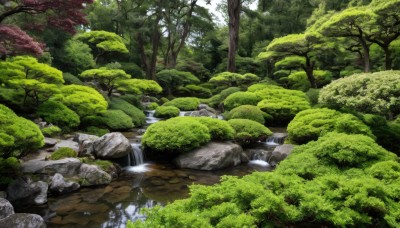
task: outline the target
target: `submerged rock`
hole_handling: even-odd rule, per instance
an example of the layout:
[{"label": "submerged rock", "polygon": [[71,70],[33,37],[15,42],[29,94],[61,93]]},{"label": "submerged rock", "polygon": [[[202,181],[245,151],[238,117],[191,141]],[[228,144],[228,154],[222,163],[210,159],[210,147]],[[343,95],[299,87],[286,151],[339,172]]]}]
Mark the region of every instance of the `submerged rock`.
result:
[{"label": "submerged rock", "polygon": [[48,184],[42,181],[33,182],[30,177],[21,177],[9,185],[7,189],[8,200],[14,203],[23,204],[43,204],[47,202],[47,194]]},{"label": "submerged rock", "polygon": [[95,165],[82,164],[80,168],[79,175],[79,177],[83,179],[82,182],[82,186],[88,186],[97,185],[108,184],[110,183],[112,179],[111,175],[104,171],[99,167]]},{"label": "submerged rock", "polygon": [[291,153],[294,148],[294,145],[288,144],[283,144],[285,145],[280,145],[275,148],[268,160],[268,162],[269,164],[274,166],[287,157]]},{"label": "submerged rock", "polygon": [[132,152],[132,147],[129,141],[125,136],[118,132],[113,132],[115,133],[110,133],[106,134],[95,141],[93,143],[94,152],[95,156],[100,158],[109,159],[120,158],[125,156]]},{"label": "submerged rock", "polygon": [[186,168],[204,170],[216,170],[234,166],[241,164],[241,155],[243,151],[242,146],[229,142],[211,142],[206,145],[193,151],[183,154],[176,158],[174,162],[180,168]]},{"label": "submerged rock", "polygon": [[82,163],[79,159],[73,158],[63,158],[65,159],[55,160],[44,160],[38,159],[36,160],[32,160],[25,162],[21,165],[22,171],[22,172],[27,173],[41,174],[56,175],[54,174],[59,173],[64,176],[69,177],[77,175],[79,173],[79,169]]},{"label": "submerged rock", "polygon": [[43,228],[47,227],[42,217],[38,215],[34,214],[16,213],[18,214],[13,214],[5,218],[0,220],[0,227],[9,228]]},{"label": "submerged rock", "polygon": [[74,191],[78,189],[79,189],[80,185],[78,183],[70,181],[66,181],[64,177],[61,174],[57,173],[52,177],[49,188],[52,192],[56,192],[57,193],[62,194]]}]

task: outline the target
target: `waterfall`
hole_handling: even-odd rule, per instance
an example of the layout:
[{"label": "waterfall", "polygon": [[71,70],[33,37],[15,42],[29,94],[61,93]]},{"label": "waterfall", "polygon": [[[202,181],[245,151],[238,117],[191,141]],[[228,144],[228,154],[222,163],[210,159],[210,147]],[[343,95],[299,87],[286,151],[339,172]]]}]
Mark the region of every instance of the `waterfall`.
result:
[{"label": "waterfall", "polygon": [[190,114],[187,115],[187,113],[190,113],[190,111],[180,111],[179,116],[190,116]]},{"label": "waterfall", "polygon": [[277,146],[283,144],[285,139],[287,136],[287,134],[285,133],[273,133],[273,135],[267,138],[266,143],[267,145],[272,146]]},{"label": "waterfall", "polygon": [[131,144],[132,148],[132,152],[129,154],[128,159],[128,165],[131,166],[135,166],[140,165],[144,163],[143,152],[140,147],[141,147],[141,144],[139,143],[133,143]]},{"label": "waterfall", "polygon": [[145,111],[146,117],[146,123],[148,124],[152,124],[157,122],[161,119],[159,118],[154,117],[155,111],[156,110],[147,110],[149,111]]}]

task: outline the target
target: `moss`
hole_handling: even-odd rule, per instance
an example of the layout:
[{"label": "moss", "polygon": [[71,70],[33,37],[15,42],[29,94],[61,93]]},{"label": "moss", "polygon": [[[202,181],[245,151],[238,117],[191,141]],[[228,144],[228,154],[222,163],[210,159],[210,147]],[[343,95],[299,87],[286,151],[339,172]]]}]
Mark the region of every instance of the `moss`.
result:
[{"label": "moss", "polygon": [[143,111],[124,100],[119,98],[112,98],[110,104],[109,103],[109,108],[115,110],[120,110],[130,117],[135,128],[136,127],[143,126],[146,122],[146,117]]},{"label": "moss", "polygon": [[150,104],[146,106],[146,109],[149,110],[154,110],[160,106],[155,102],[151,102]]},{"label": "moss", "polygon": [[63,104],[58,102],[52,101],[48,101],[39,106],[39,107],[36,114],[43,118],[46,122],[54,124],[60,127],[68,130],[68,129],[77,127],[80,123],[80,119],[78,115],[73,111]]},{"label": "moss", "polygon": [[242,105],[257,105],[257,104],[260,100],[254,93],[248,92],[237,92],[228,96],[224,101],[224,108],[229,111],[230,110],[231,110]]},{"label": "moss", "polygon": [[52,126],[46,127],[41,129],[43,135],[49,137],[50,137],[60,134],[62,130],[58,127],[53,125]]},{"label": "moss", "polygon": [[86,117],[81,121],[87,126],[96,126],[102,128],[106,128],[110,130],[124,130],[128,129],[133,128],[133,126],[132,119],[122,111],[120,110],[107,110],[106,112],[102,113],[98,116],[90,116]]},{"label": "moss", "polygon": [[161,106],[157,108],[156,107],[155,113],[155,117],[160,118],[166,118],[166,119],[179,116],[180,110],[177,108],[173,106]]},{"label": "moss", "polygon": [[228,120],[231,119],[247,119],[255,121],[260,123],[264,125],[265,121],[264,117],[269,118],[267,114],[261,111],[257,106],[247,105],[243,105],[235,108],[230,111],[226,116]]},{"label": "moss", "polygon": [[108,129],[95,127],[96,126],[90,126],[85,129],[85,131],[86,133],[98,136],[100,137],[110,132]]},{"label": "moss", "polygon": [[231,87],[226,89],[225,89],[220,92],[220,93],[215,95],[208,99],[204,99],[203,102],[204,103],[208,104],[210,106],[215,108],[219,106],[226,98],[227,97],[232,94],[236,92],[238,92],[242,90],[238,87]]},{"label": "moss", "polygon": [[80,161],[86,164],[93,165],[95,165],[99,167],[104,171],[107,172],[114,168],[114,164],[110,161],[106,160],[102,160],[96,159],[96,160],[88,158],[89,157],[82,157],[84,158],[79,158]]},{"label": "moss", "polygon": [[257,122],[251,120],[245,119],[232,119],[227,122],[235,129],[236,133],[234,139],[243,145],[248,144],[259,141],[264,141],[266,140],[268,136],[272,135],[272,133],[268,128],[261,124]]},{"label": "moss", "polygon": [[187,111],[196,110],[198,106],[200,103],[199,99],[194,97],[187,97],[183,98],[176,98],[170,101],[163,104],[163,106],[172,106],[176,107],[182,111]]},{"label": "moss", "polygon": [[218,119],[207,117],[192,117],[196,120],[207,127],[208,128],[210,133],[213,140],[229,140],[234,138],[235,132],[235,131],[230,124],[226,121]]},{"label": "moss", "polygon": [[61,147],[56,151],[51,154],[50,159],[53,160],[59,160],[65,158],[74,157],[72,158],[77,157],[77,152],[74,150],[68,147]]}]

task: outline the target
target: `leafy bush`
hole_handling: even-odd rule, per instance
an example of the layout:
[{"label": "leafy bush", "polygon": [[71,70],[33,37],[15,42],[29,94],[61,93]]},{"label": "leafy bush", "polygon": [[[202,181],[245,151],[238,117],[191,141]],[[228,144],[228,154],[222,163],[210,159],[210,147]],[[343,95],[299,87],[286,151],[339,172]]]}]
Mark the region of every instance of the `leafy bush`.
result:
[{"label": "leafy bush", "polygon": [[387,115],[391,114],[396,115],[400,113],[400,100],[399,96],[400,90],[400,71],[382,71],[382,72],[358,74],[336,80],[322,89],[320,92],[319,102],[333,108],[337,109],[342,107],[355,110],[361,112],[374,114]]},{"label": "leafy bush", "polygon": [[16,178],[20,173],[20,162],[17,158],[13,157],[8,157],[7,159],[0,157],[0,187],[1,189],[5,188],[8,184],[12,182],[14,178]]},{"label": "leafy bush", "polygon": [[61,147],[56,151],[51,154],[50,159],[53,160],[59,160],[65,158],[73,157],[77,157],[77,152],[74,150],[68,147]]},{"label": "leafy bush", "polygon": [[207,127],[211,135],[211,139],[216,140],[228,140],[233,139],[234,135],[235,135],[235,131],[230,124],[226,121],[218,119],[207,117],[192,117],[196,120]]},{"label": "leafy bush", "polygon": [[156,74],[156,76],[159,82],[164,89],[164,90],[168,92],[168,95],[172,95],[175,89],[180,86],[184,85],[191,84],[199,83],[200,81],[197,77],[192,74],[193,73],[183,71],[179,71],[175,69],[164,69],[166,70],[162,70]]},{"label": "leafy bush", "polygon": [[264,141],[266,140],[268,136],[272,135],[272,133],[268,128],[261,124],[257,122],[251,120],[245,119],[232,119],[227,122],[235,129],[236,133],[234,139],[242,144],[248,144],[254,142],[260,141]]},{"label": "leafy bush", "polygon": [[263,83],[259,83],[252,85],[249,87],[248,87],[247,91],[250,92],[254,92],[265,89],[275,89],[273,88],[278,89],[282,87],[275,85],[274,85]]},{"label": "leafy bush", "polygon": [[118,91],[126,93],[141,94],[157,94],[162,92],[162,88],[161,87],[157,82],[153,80],[137,79],[129,79],[125,80],[117,81],[116,86]]},{"label": "leafy bush", "polygon": [[155,117],[160,118],[170,118],[179,116],[180,110],[177,108],[173,106],[161,106],[157,108],[156,107],[155,113]]},{"label": "leafy bush", "polygon": [[215,95],[208,99],[202,101],[205,103],[211,106],[212,107],[216,107],[220,104],[230,95],[237,92],[241,91],[242,90],[238,87],[232,87],[225,89],[220,92],[220,93]]},{"label": "leafy bush", "polygon": [[209,141],[211,137],[208,128],[204,125],[200,123],[192,118],[178,117],[164,121],[160,121],[149,126],[142,138],[142,143],[144,147],[153,151],[162,152],[167,152],[180,153],[187,152],[191,150],[199,147]]},{"label": "leafy bush", "polygon": [[84,85],[84,84],[79,78],[75,76],[70,73],[63,73],[63,78],[65,82],[66,85],[76,84],[77,85]]},{"label": "leafy bush", "polygon": [[89,134],[98,136],[100,137],[110,132],[108,129],[104,128],[99,128],[94,126],[90,126],[85,129],[85,132]]},{"label": "leafy bush", "polygon": [[143,111],[132,105],[126,101],[122,99],[118,98],[112,98],[110,103],[109,105],[109,109],[117,110],[121,110],[122,111],[131,118],[132,122],[134,125],[134,127],[138,127],[144,125],[146,122],[146,117]]},{"label": "leafy bush", "polygon": [[44,136],[51,137],[57,135],[62,131],[59,127],[52,125],[53,126],[46,127],[41,129],[41,131]]},{"label": "leafy bush", "polygon": [[260,79],[257,75],[249,73],[241,74],[230,72],[223,72],[213,76],[209,81],[209,82],[214,84],[217,85],[222,85],[230,87],[234,86],[238,86],[247,85],[255,82],[260,80]]},{"label": "leafy bush", "polygon": [[[289,86],[291,89],[295,89],[300,90],[305,92],[309,90],[311,87],[310,83],[305,72],[303,71],[298,71],[300,72],[295,72],[289,75],[288,78]],[[329,84],[332,79],[332,73],[328,71],[318,70],[314,70],[313,73],[318,88],[320,88],[324,86],[325,85]]]},{"label": "leafy bush", "polygon": [[44,138],[39,128],[36,124],[31,121],[21,117],[18,117],[12,110],[1,104],[0,105],[0,157],[4,157],[6,158],[10,156],[18,157],[27,152],[36,150],[44,145]]},{"label": "leafy bush", "polygon": [[148,104],[145,108],[147,110],[154,110],[158,107],[160,106],[155,102],[152,102]]},{"label": "leafy bush", "polygon": [[38,107],[37,114],[47,122],[54,124],[62,128],[74,128],[80,125],[80,119],[78,115],[73,111],[66,106],[64,104],[53,101],[47,101]]},{"label": "leafy bush", "polygon": [[247,119],[255,121],[260,123],[264,125],[265,121],[264,117],[265,113],[260,110],[257,106],[249,105],[242,105],[233,109],[226,115],[227,119]]},{"label": "leafy bush", "polygon": [[289,134],[290,139],[295,142],[301,144],[314,140],[323,135],[333,131],[350,134],[364,134],[373,138],[375,138],[368,126],[366,125],[356,117],[350,114],[343,114],[337,111],[325,108],[320,109],[310,109],[299,112],[295,117],[289,124],[287,130]]},{"label": "leafy bush", "polygon": [[317,105],[318,103],[320,89],[309,89],[306,93],[307,96],[312,106]]},{"label": "leafy bush", "polygon": [[187,97],[183,98],[176,98],[163,104],[163,106],[173,106],[183,111],[188,111],[195,110],[199,107],[198,106],[200,103],[199,99],[198,99],[194,97]]},{"label": "leafy bush", "polygon": [[134,127],[133,122],[132,124],[132,119],[122,111],[120,110],[108,110],[105,112],[100,114],[100,116],[87,117],[86,116],[85,121],[89,121],[90,125],[96,126],[103,127],[103,126],[112,131],[115,130],[124,130],[129,129]]},{"label": "leafy bush", "polygon": [[227,110],[231,110],[239,106],[244,105],[257,105],[257,104],[260,100],[254,93],[248,92],[237,92],[228,96],[224,101],[224,108]]},{"label": "leafy bush", "polygon": [[143,108],[141,102],[141,98],[142,96],[130,94],[125,94],[119,97],[119,98],[124,100],[138,108],[143,110]]},{"label": "leafy bush", "polygon": [[305,94],[303,92],[294,90],[290,90],[279,87],[273,86],[269,86],[268,88],[256,91],[255,93],[261,100],[257,105],[261,110],[269,114],[273,117],[273,123],[277,125],[284,125],[291,121],[297,113],[306,109],[310,109],[310,105]]},{"label": "leafy bush", "polygon": [[189,84],[191,85],[188,85],[181,87],[178,88],[178,91],[181,96],[195,96],[201,98],[206,98],[211,96],[211,90],[197,85]]}]

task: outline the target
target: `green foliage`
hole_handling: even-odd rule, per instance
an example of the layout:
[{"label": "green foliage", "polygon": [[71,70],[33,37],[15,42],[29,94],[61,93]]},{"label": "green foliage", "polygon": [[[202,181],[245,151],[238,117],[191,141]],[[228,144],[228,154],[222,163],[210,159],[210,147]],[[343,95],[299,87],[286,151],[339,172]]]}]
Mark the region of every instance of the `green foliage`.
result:
[{"label": "green foliage", "polygon": [[100,137],[110,132],[108,129],[104,128],[99,128],[94,126],[90,126],[85,129],[85,131],[86,133],[98,136]]},{"label": "green foliage", "polygon": [[154,110],[160,106],[155,102],[151,102],[150,104],[146,106],[146,109],[149,110]]},{"label": "green foliage", "polygon": [[182,98],[176,98],[163,104],[163,106],[174,106],[181,110],[182,111],[187,111],[196,110],[198,106],[200,103],[199,99],[198,99],[194,97],[186,97]]},{"label": "green foliage", "polygon": [[107,172],[111,170],[114,166],[112,162],[107,160],[101,160],[97,159],[95,160],[88,157],[82,157],[78,159],[83,163],[91,165],[95,165],[99,167],[104,171]]},{"label": "green foliage", "polygon": [[155,109],[155,117],[162,118],[166,118],[166,119],[179,116],[180,111],[177,107],[171,106],[160,106]]},{"label": "green foliage", "polygon": [[224,101],[224,108],[227,110],[231,110],[242,105],[257,105],[257,104],[260,100],[254,93],[248,92],[237,92],[228,96]]},{"label": "green foliage", "polygon": [[275,68],[280,69],[297,69],[299,68],[306,63],[306,61],[304,57],[298,56],[288,56],[279,61],[274,64]]},{"label": "green foliage", "polygon": [[72,158],[77,157],[78,153],[74,150],[68,147],[60,147],[59,149],[51,154],[50,157],[51,160],[59,160],[65,158],[74,157]]},{"label": "green foliage", "polygon": [[382,71],[382,72],[358,74],[336,80],[322,89],[321,88],[319,102],[334,108],[341,108],[343,107],[361,112],[384,115],[391,113],[395,115],[400,113],[400,101],[398,95],[400,91],[400,71]]},{"label": "green foliage", "polygon": [[272,89],[281,88],[280,86],[274,85],[263,83],[256,83],[258,84],[254,84],[249,87],[248,87],[247,91],[250,92],[255,92],[259,90],[268,89]]},{"label": "green foliage", "polygon": [[94,89],[90,87],[78,85],[70,85],[61,87],[62,96],[58,96],[54,97],[54,101],[58,101],[61,102],[75,112],[81,117],[103,112],[106,110],[108,105],[106,100],[104,98],[99,92]]},{"label": "green foliage", "polygon": [[320,89],[309,89],[306,93],[307,96],[312,106],[317,105],[318,103]]},{"label": "green foliage", "polygon": [[211,83],[218,85],[223,85],[231,87],[233,86],[237,86],[248,85],[255,82],[260,80],[260,79],[257,75],[249,73],[241,74],[229,72],[223,72],[213,76],[209,81]]},{"label": "green foliage", "polygon": [[273,123],[279,125],[288,123],[292,120],[297,113],[303,110],[310,108],[310,105],[304,92],[293,90],[288,90],[280,87],[274,86],[269,86],[268,88],[256,91],[255,93],[258,97],[262,99],[257,105],[261,110],[269,114],[273,117]]},{"label": "green foliage", "polygon": [[206,103],[212,107],[216,107],[220,104],[230,95],[237,92],[241,91],[242,90],[238,87],[231,87],[223,90],[218,94],[217,94],[206,100],[203,100],[204,103]]},{"label": "green foliage", "polygon": [[[311,88],[310,82],[309,82],[306,74],[303,70],[303,72],[295,72],[289,75],[288,78],[290,88],[300,90],[305,92]],[[320,88],[327,84],[331,81],[332,77],[332,73],[328,71],[320,70],[314,70],[313,73],[314,76],[316,81],[317,87]]]},{"label": "green foliage", "polygon": [[[111,52],[128,53],[128,50],[125,45],[121,37],[114,33],[103,31],[92,31],[88,32],[82,33],[76,36],[75,39],[85,42],[91,45],[96,47],[99,51],[99,53],[97,53],[97,56],[101,55],[105,52]],[[94,49],[92,46],[92,51],[94,51]]]},{"label": "green foliage", "polygon": [[145,74],[142,69],[141,67],[134,63],[130,62],[120,62],[121,66],[121,69],[125,71],[126,73],[130,75],[134,78],[143,79],[145,75],[143,74]]},{"label": "green foliage", "polygon": [[65,66],[65,69],[68,69],[68,71],[74,73],[74,74],[78,74],[83,71],[92,68],[94,68],[96,64],[94,60],[92,53],[91,55],[91,50],[89,46],[81,41],[72,39],[67,41],[64,46],[64,51],[60,61],[62,61]]},{"label": "green foliage", "polygon": [[233,139],[234,135],[235,135],[235,131],[230,124],[226,121],[218,119],[207,117],[192,117],[196,120],[207,127],[211,135],[211,139],[216,140],[228,140]]},{"label": "green foliage", "polygon": [[70,73],[63,73],[63,78],[65,82],[66,85],[76,84],[77,85],[82,85],[84,84],[79,78],[75,76]]},{"label": "green foliage", "polygon": [[211,90],[203,87],[191,84],[181,87],[179,87],[178,90],[179,94],[185,96],[195,96],[201,98],[206,98],[211,96]]},{"label": "green foliage", "polygon": [[266,140],[268,136],[272,135],[272,133],[268,128],[261,124],[257,122],[251,120],[245,119],[232,119],[227,122],[235,129],[236,133],[234,139],[242,144],[247,144],[259,141],[264,141]]},{"label": "green foliage", "polygon": [[132,105],[126,101],[120,98],[112,98],[110,103],[109,105],[109,109],[120,110],[122,111],[132,119],[132,123],[134,124],[134,127],[138,127],[144,125],[146,122],[146,117],[143,111]]},{"label": "green foliage", "polygon": [[45,120],[46,122],[54,124],[62,128],[66,129],[78,127],[80,123],[80,119],[78,115],[73,111],[66,106],[64,104],[53,101],[47,101],[38,107],[37,114],[39,116]]},{"label": "green foliage", "polygon": [[57,135],[62,131],[59,127],[52,125],[53,126],[46,127],[41,129],[41,131],[44,136],[51,137]]},{"label": "green foliage", "polygon": [[166,152],[183,153],[199,147],[209,141],[211,137],[208,129],[206,126],[191,118],[180,117],[176,117],[165,121],[161,121],[150,125],[143,136],[142,140],[142,144],[147,148],[153,151],[162,152]]},{"label": "green foliage", "polygon": [[201,62],[195,61],[188,59],[184,59],[181,61],[179,60],[177,64],[176,69],[180,71],[190,72],[197,77],[203,81],[205,81],[209,79],[210,75],[210,73],[208,69],[204,67],[204,66]]},{"label": "green foliage", "polygon": [[5,106],[0,104],[0,157],[7,157],[11,156],[18,157],[22,155],[27,152],[33,151],[43,146],[44,144],[44,138],[38,126],[31,121],[21,117],[19,117],[11,110]]},{"label": "green foliage", "polygon": [[287,130],[289,134],[290,139],[295,142],[301,144],[306,143],[313,140],[317,140],[321,136],[334,131],[342,133],[353,134],[362,134],[375,138],[368,126],[366,125],[356,117],[350,114],[343,114],[337,111],[325,108],[320,109],[310,109],[299,112],[295,117],[289,124]]},{"label": "green foliage", "polygon": [[13,179],[17,177],[20,173],[20,162],[17,158],[13,157],[8,157],[7,159],[0,157],[0,188],[5,187],[10,183],[14,180]]},{"label": "green foliage", "polygon": [[129,79],[127,80],[123,80],[116,83],[117,90],[124,93],[141,94],[157,94],[162,92],[162,88],[161,87],[157,82],[152,80],[138,79]]},{"label": "green foliage", "polygon": [[264,114],[257,106],[249,105],[241,105],[231,110],[226,116],[228,120],[231,119],[247,119],[255,121],[260,123],[263,124],[265,123]]},{"label": "green foliage", "polygon": [[106,128],[112,131],[129,129],[134,127],[134,125],[131,118],[121,110],[107,110],[107,111],[99,114],[99,116],[88,116],[82,119],[82,122],[87,126],[94,126],[102,128]]},{"label": "green foliage", "polygon": [[159,82],[166,92],[167,90],[169,95],[172,95],[173,91],[173,90],[182,85],[192,84],[196,84],[200,82],[200,80],[191,73],[189,72],[180,71],[173,69],[164,69],[166,70],[162,70],[156,74],[156,76]]}]

